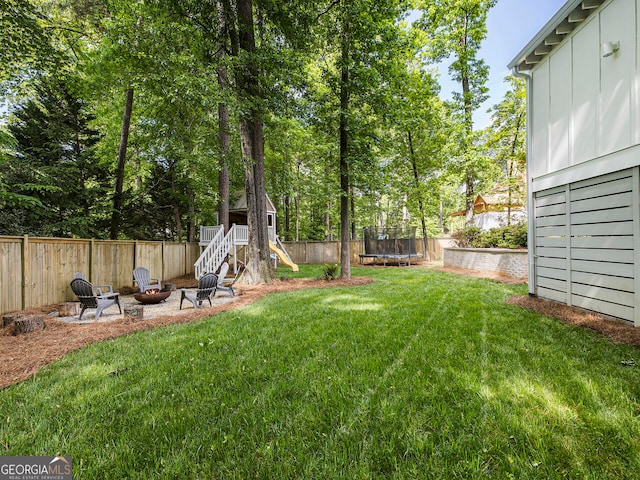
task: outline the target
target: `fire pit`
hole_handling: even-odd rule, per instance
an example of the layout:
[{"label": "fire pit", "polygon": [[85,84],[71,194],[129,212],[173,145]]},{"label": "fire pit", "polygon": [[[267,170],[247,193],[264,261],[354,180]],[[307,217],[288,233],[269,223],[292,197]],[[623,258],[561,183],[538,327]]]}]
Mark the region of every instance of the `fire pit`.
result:
[{"label": "fire pit", "polygon": [[152,289],[134,294],[134,298],[138,301],[143,304],[156,304],[166,300],[171,294],[171,290],[165,290]]}]

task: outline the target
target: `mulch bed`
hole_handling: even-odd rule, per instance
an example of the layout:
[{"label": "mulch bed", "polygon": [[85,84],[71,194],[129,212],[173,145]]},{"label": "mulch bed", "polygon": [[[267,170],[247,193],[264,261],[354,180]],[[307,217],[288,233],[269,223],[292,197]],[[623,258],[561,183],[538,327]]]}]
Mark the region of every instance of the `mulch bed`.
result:
[{"label": "mulch bed", "polygon": [[[93,343],[111,339],[138,331],[143,331],[162,326],[193,322],[232,309],[247,305],[270,293],[314,288],[361,285],[373,282],[370,278],[356,277],[349,280],[290,279],[286,280],[275,280],[272,284],[256,286],[242,286],[234,287],[238,296],[237,300],[223,305],[186,310],[184,314],[173,316],[160,316],[142,321],[131,320],[123,317],[113,321],[87,324],[73,324],[53,318],[44,318],[44,330],[14,337],[11,325],[0,330],[0,389],[33,376],[44,366],[53,362],[70,353]],[[193,276],[188,276],[170,280],[178,288],[189,288],[194,286]],[[55,310],[55,305],[28,310],[21,313],[41,313]]]}]

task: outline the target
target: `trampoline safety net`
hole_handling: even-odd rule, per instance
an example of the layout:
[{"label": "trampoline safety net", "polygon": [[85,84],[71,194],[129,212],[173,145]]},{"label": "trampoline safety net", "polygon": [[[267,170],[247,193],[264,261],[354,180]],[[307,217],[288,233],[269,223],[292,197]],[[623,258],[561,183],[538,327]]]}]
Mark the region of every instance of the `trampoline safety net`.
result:
[{"label": "trampoline safety net", "polygon": [[374,255],[378,256],[393,255],[417,255],[415,233],[417,227],[392,228],[364,227],[364,246],[366,255]]}]

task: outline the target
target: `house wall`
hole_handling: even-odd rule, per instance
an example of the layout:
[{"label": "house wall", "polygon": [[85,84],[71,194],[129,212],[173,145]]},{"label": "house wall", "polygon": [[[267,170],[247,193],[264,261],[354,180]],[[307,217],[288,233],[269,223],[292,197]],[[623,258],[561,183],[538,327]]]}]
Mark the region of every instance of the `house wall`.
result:
[{"label": "house wall", "polygon": [[[530,271],[530,293],[625,319],[640,327],[640,39],[640,0],[611,0],[604,3],[533,69],[529,86],[529,134],[528,173],[530,231],[529,259]],[[619,50],[610,57],[602,57],[601,44],[608,41],[620,42]]]},{"label": "house wall", "polygon": [[[530,157],[533,161],[530,171],[534,190],[548,187],[537,188],[541,179],[597,158],[630,148],[637,148],[640,141],[640,133],[636,127],[640,116],[640,97],[636,92],[640,86],[640,70],[636,61],[640,54],[636,37],[638,33],[637,0],[614,0],[604,4],[596,14],[592,15],[547,56],[532,72],[532,115]],[[599,46],[606,41],[620,41],[620,48],[613,56],[603,58]],[[610,165],[611,172],[616,169],[616,165]],[[581,171],[586,179],[589,174]]]}]

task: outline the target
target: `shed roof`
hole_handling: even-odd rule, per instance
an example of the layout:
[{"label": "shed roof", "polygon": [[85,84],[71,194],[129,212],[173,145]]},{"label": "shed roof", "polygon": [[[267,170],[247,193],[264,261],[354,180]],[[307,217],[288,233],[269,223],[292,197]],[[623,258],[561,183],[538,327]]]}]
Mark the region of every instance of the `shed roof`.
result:
[{"label": "shed roof", "polygon": [[576,28],[579,24],[585,20],[603,4],[605,0],[568,0],[538,33],[518,54],[508,65],[509,68],[518,72],[525,72],[530,70],[541,61]]}]

